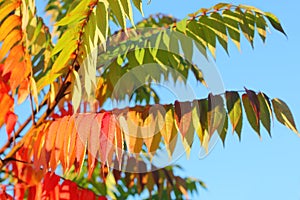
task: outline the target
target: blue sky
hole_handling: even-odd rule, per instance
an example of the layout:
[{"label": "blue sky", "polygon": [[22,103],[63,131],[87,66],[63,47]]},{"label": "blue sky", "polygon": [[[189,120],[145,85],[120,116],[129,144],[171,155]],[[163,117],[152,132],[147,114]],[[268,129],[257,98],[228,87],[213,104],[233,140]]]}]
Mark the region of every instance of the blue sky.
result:
[{"label": "blue sky", "polygon": [[[300,198],[300,174],[299,170],[300,162],[299,154],[300,146],[300,138],[276,121],[272,127],[272,140],[264,130],[261,141],[250,127],[245,120],[242,135],[242,142],[238,141],[237,136],[228,134],[225,148],[223,148],[220,141],[208,156],[203,159],[198,159],[198,148],[193,149],[190,159],[182,158],[178,163],[182,165],[185,170],[182,174],[199,178],[207,184],[208,190],[202,190],[192,198],[207,200],[223,200],[284,199],[295,200]],[[245,86],[256,91],[263,91],[271,97],[278,97],[284,100],[291,108],[297,123],[300,127],[300,121],[299,68],[299,52],[298,48],[300,43],[299,35],[300,29],[296,14],[300,5],[300,1],[292,0],[287,2],[277,1],[243,1],[227,1],[234,4],[246,4],[255,6],[263,10],[272,12],[279,17],[287,34],[288,38],[272,29],[268,35],[266,44],[262,43],[256,34],[254,51],[244,39],[242,43],[242,52],[238,51],[234,46],[230,44],[230,58],[220,47],[217,51],[217,59],[216,63],[223,79],[224,85],[227,90],[240,90]],[[144,6],[146,16],[152,13],[160,12],[172,15],[179,18],[184,18],[187,13],[193,12],[202,7],[209,7],[219,2],[215,0],[204,1],[194,0],[185,1],[171,0],[152,0],[151,4]]]},{"label": "blue sky", "polygon": [[[300,149],[300,138],[275,121],[272,127],[272,140],[264,130],[261,141],[250,127],[245,120],[242,135],[242,141],[239,142],[236,135],[228,134],[225,149],[219,142],[208,156],[203,159],[199,159],[199,148],[194,148],[188,161],[185,156],[177,162],[186,170],[180,174],[196,177],[204,181],[208,186],[208,190],[200,190],[199,194],[192,197],[203,200],[268,199],[286,199],[293,200],[300,199],[300,159],[298,153]],[[220,48],[217,51],[217,59],[216,63],[223,79],[224,85],[227,90],[240,90],[245,86],[256,91],[263,91],[271,97],[278,97],[284,100],[292,109],[296,122],[300,126],[300,108],[299,81],[299,52],[298,47],[300,40],[298,36],[300,31],[296,14],[300,5],[299,1],[291,0],[284,3],[277,1],[229,1],[234,4],[247,4],[255,6],[263,10],[272,12],[279,17],[288,36],[288,39],[281,34],[271,29],[272,34],[268,34],[266,45],[262,43],[256,34],[255,47],[254,51],[244,39],[242,43],[242,53],[238,51],[232,44],[229,49],[230,57]],[[145,16],[159,12],[170,14],[178,18],[184,18],[187,13],[193,12],[202,7],[209,7],[219,2],[214,0],[192,0],[186,1],[180,0],[152,0],[150,5],[144,5]],[[135,19],[141,19],[140,15],[136,12]],[[3,128],[0,134],[5,134]]]}]

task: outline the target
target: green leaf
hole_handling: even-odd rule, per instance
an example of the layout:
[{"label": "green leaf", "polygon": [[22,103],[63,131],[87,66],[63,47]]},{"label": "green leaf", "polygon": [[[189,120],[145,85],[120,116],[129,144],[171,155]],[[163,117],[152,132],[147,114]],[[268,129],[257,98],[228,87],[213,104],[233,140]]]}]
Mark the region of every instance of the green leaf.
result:
[{"label": "green leaf", "polygon": [[223,124],[220,125],[217,130],[218,133],[220,138],[221,138],[223,145],[224,147],[225,145],[225,141],[228,129],[228,115],[225,115],[225,119],[223,123]]},{"label": "green leaf", "polygon": [[267,17],[271,24],[274,28],[282,33],[286,36],[287,36],[280,23],[279,19],[273,14],[269,12],[265,12],[266,17]]},{"label": "green leaf", "polygon": [[286,103],[281,100],[277,98],[276,98],[272,100],[272,103],[275,115],[278,121],[284,125],[289,128],[296,133],[299,134],[299,133],[296,127],[293,116],[289,108]]},{"label": "green leaf", "polygon": [[110,8],[111,8],[112,12],[115,16],[117,19],[120,26],[125,30],[126,28],[126,14],[120,0],[108,0]]},{"label": "green leaf", "polygon": [[206,57],[207,57],[206,50],[207,43],[205,37],[203,30],[199,25],[196,20],[191,20],[187,25],[187,35],[195,40],[195,43],[199,51]]},{"label": "green leaf", "polygon": [[253,45],[253,41],[255,34],[255,17],[253,13],[251,12],[253,11],[246,11],[245,14],[245,20],[247,21],[249,29],[249,38],[250,36],[252,47]]},{"label": "green leaf", "polygon": [[249,122],[252,128],[258,133],[258,134],[260,138],[260,124],[261,123],[257,122],[257,116],[250,102],[249,98],[247,94],[243,94],[242,97],[242,99],[246,115]]},{"label": "green leaf", "polygon": [[47,73],[40,77],[42,78],[38,79],[36,86],[37,84],[37,90],[38,92],[42,90],[45,87],[49,85],[49,84],[54,82],[61,74],[62,73],[59,73],[51,74],[50,69]]},{"label": "green leaf", "polygon": [[51,57],[63,50],[66,46],[67,45],[73,41],[77,39],[77,37],[79,29],[77,28],[73,28],[66,30],[66,32],[61,36],[63,37],[59,38],[57,43],[53,49],[52,49],[51,53]]},{"label": "green leaf", "polygon": [[187,20],[188,19],[184,19],[182,20],[177,23],[176,24],[176,29],[183,33],[184,34],[186,34]]},{"label": "green leaf", "polygon": [[216,34],[219,42],[226,52],[228,55],[228,38],[226,30],[226,27],[222,17],[219,13],[215,12],[211,14],[209,19],[210,19],[211,22],[208,24],[209,26]]},{"label": "green leaf", "polygon": [[143,48],[139,49],[137,49],[133,52],[135,52],[135,56],[137,61],[139,64],[140,65],[144,64],[143,63],[145,53],[145,49]]},{"label": "green leaf", "polygon": [[209,24],[209,20],[207,16],[202,16],[199,18],[199,22],[204,33],[204,35],[206,39],[205,41],[207,42],[206,45],[208,49],[209,49],[212,54],[213,57],[216,58],[216,53],[215,55],[216,47],[216,33],[210,29],[207,25],[208,22]]},{"label": "green leaf", "polygon": [[238,7],[235,11],[235,12],[238,16],[239,20],[239,26],[243,33],[245,37],[250,43],[253,48],[253,45],[254,33],[251,28],[252,25],[251,24],[252,22],[251,21],[247,19],[246,14],[247,13],[242,12]]},{"label": "green leaf", "polygon": [[270,100],[265,94],[260,92],[257,96],[259,101],[260,107],[260,118],[263,125],[265,127],[271,137],[271,120],[272,112]]},{"label": "green leaf", "polygon": [[127,17],[130,21],[133,27],[135,25],[133,19],[133,13],[132,9],[131,2],[130,0],[121,0],[122,5]]},{"label": "green leaf", "polygon": [[206,128],[204,127],[203,127],[200,121],[200,111],[198,101],[193,101],[192,106],[192,120],[193,126],[198,136],[201,143],[202,143],[204,135],[204,131],[202,131]]},{"label": "green leaf", "polygon": [[265,42],[266,38],[266,27],[268,27],[268,26],[263,16],[259,14],[256,14],[255,23],[256,23],[256,27],[257,31],[263,42]]},{"label": "green leaf", "polygon": [[208,111],[207,115],[208,125],[208,132],[210,136],[212,136],[214,132],[223,126],[224,124],[226,113],[224,106],[224,102],[222,97],[219,95],[217,95],[209,94],[208,99]]},{"label": "green leaf", "polygon": [[239,15],[238,15],[230,10],[224,10],[222,14],[223,18],[224,23],[225,22],[227,29],[228,32],[231,39],[233,43],[237,46],[238,50],[240,50],[240,32],[238,23],[239,21]]},{"label": "green leaf", "polygon": [[63,26],[67,25],[69,26],[74,23],[78,22],[86,16],[86,11],[90,8],[88,7],[90,2],[89,0],[82,0],[78,5],[63,17],[60,21],[55,24],[57,26]]},{"label": "green leaf", "polygon": [[200,99],[202,100],[197,100],[193,101],[192,116],[192,118],[193,126],[200,140],[202,146],[207,150],[208,148],[207,138],[208,136],[208,100],[206,99]]},{"label": "green leaf", "polygon": [[142,5],[142,0],[133,0],[134,6],[139,10],[142,15],[143,17],[144,15]]},{"label": "green leaf", "polygon": [[178,37],[175,35],[179,34],[173,31],[170,33],[169,46],[169,47],[171,51],[172,52],[176,54],[179,54],[179,44]]},{"label": "green leaf", "polygon": [[184,56],[184,58],[190,62],[192,62],[193,54],[193,40],[190,38],[186,37],[181,34],[178,34],[177,36],[179,40],[181,48],[183,52]]},{"label": "green leaf", "polygon": [[105,45],[106,44],[106,40],[108,33],[108,7],[107,3],[103,2],[99,2],[97,5],[96,11],[97,25],[97,30],[99,38],[101,43]]},{"label": "green leaf", "polygon": [[256,118],[256,123],[259,124],[260,116],[260,106],[258,98],[255,92],[251,90],[249,90],[245,88],[246,92],[248,96],[249,100],[254,112],[255,112]]},{"label": "green leaf", "polygon": [[65,68],[68,60],[70,59],[71,55],[75,50],[77,47],[77,40],[72,40],[65,47],[59,55],[57,59],[55,61],[52,67],[51,72],[52,74],[59,72]]},{"label": "green leaf", "polygon": [[232,131],[235,131],[239,137],[240,140],[241,138],[242,123],[243,119],[242,110],[241,100],[239,95],[238,92],[234,92],[229,91],[231,92],[226,92],[225,97],[226,95],[226,100],[227,108],[230,120],[232,127]]}]

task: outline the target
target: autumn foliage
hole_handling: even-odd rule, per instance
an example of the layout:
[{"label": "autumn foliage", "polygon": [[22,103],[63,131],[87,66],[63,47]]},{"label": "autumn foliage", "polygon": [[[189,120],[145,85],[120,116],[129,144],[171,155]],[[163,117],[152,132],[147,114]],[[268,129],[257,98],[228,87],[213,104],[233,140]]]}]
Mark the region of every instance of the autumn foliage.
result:
[{"label": "autumn foliage", "polygon": [[[186,83],[190,74],[204,87],[208,88],[201,67],[192,62],[193,52],[198,49],[206,60],[209,54],[216,58],[216,47],[218,43],[228,54],[228,42],[232,41],[239,50],[242,34],[253,47],[256,32],[264,43],[267,35],[266,30],[270,27],[284,34],[284,30],[276,16],[251,6],[220,3],[208,9],[200,9],[182,21],[163,14],[148,17],[137,23],[133,20],[133,9],[137,9],[143,16],[142,0],[100,0],[64,1],[48,0],[45,11],[51,18],[51,23],[37,15],[35,0],[0,0],[0,116],[1,138],[5,138],[4,144],[0,150],[1,157],[0,164],[0,199],[89,199],[124,198],[149,192],[148,198],[188,198],[189,193],[196,192],[199,187],[206,187],[204,183],[194,178],[177,176],[176,171],[181,167],[174,165],[159,168],[151,162],[161,150],[165,150],[170,159],[174,156],[174,152],[179,143],[184,146],[185,153],[188,157],[194,140],[200,140],[201,147],[208,151],[212,135],[217,133],[224,145],[229,130],[242,137],[243,118],[247,121],[260,138],[263,127],[271,136],[271,123],[276,120],[298,134],[295,122],[291,112],[286,103],[277,98],[270,98],[264,93],[245,88],[239,91],[228,90],[221,94],[210,93],[204,98],[181,102],[177,100],[169,104],[160,104],[161,97],[149,82],[158,82],[167,81]],[[130,98],[130,107],[106,109],[107,102],[124,100]],[[116,95],[117,82],[139,66],[143,66],[138,75],[131,74],[122,85],[123,89]],[[16,112],[16,107],[25,104],[26,112]],[[146,66],[152,63],[158,64],[159,72]],[[137,82],[141,87],[134,88]]]}]

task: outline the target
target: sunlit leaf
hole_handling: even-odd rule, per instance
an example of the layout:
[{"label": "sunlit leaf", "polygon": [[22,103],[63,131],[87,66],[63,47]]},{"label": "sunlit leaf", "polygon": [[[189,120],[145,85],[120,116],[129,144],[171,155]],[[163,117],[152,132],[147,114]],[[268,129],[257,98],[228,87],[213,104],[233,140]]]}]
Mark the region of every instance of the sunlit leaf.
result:
[{"label": "sunlit leaf", "polygon": [[242,97],[242,99],[246,115],[249,122],[251,126],[259,136],[260,138],[260,127],[259,118],[257,118],[257,114],[252,105],[247,94],[243,94]]},{"label": "sunlit leaf", "polygon": [[284,125],[289,128],[296,133],[299,134],[299,133],[296,127],[293,116],[289,108],[286,103],[281,100],[277,98],[273,99],[272,98],[272,103],[275,115],[278,121]]},{"label": "sunlit leaf", "polygon": [[286,34],[282,27],[278,18],[273,14],[269,12],[265,12],[266,16],[272,25],[275,29],[281,32],[285,35],[286,35]]},{"label": "sunlit leaf", "polygon": [[234,131],[238,134],[239,138],[241,138],[242,122],[243,121],[242,108],[240,97],[238,93],[236,92],[226,92],[226,100],[227,108],[230,120],[232,126],[232,130]]},{"label": "sunlit leaf", "polygon": [[260,107],[260,118],[263,125],[265,127],[271,137],[271,122],[272,110],[270,100],[265,94],[260,92],[257,96],[259,101]]}]

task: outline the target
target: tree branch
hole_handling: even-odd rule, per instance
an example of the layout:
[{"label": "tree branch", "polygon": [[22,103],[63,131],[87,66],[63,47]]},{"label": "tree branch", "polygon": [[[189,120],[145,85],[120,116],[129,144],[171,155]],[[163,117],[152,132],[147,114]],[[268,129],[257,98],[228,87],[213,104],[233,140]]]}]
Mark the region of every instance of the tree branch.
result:
[{"label": "tree branch", "polygon": [[[19,127],[17,131],[15,132],[14,137],[9,138],[7,142],[2,146],[0,150],[0,154],[3,154],[7,148],[9,148],[11,144],[16,138],[20,137],[20,135],[22,132],[32,120],[32,115],[28,117],[23,124]],[[46,98],[39,106],[39,110],[46,105],[47,101]],[[34,110],[33,113],[34,115],[37,114],[37,110]]]}]

